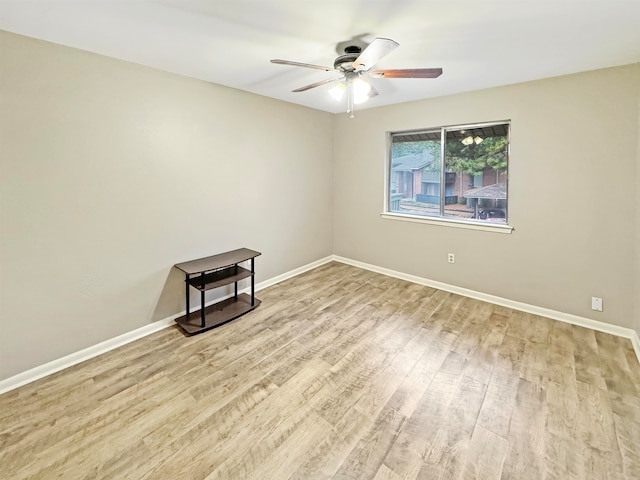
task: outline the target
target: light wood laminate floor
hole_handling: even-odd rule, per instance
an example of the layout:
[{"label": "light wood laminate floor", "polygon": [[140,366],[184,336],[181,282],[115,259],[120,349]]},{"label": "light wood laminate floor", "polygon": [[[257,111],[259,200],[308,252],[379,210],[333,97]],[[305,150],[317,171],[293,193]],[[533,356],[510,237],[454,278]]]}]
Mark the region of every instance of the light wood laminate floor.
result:
[{"label": "light wood laminate floor", "polygon": [[188,339],[172,327],[0,396],[0,477],[4,479],[102,478],[115,479],[501,479],[640,479],[640,367],[628,340],[398,280],[338,263],[331,263],[259,292],[262,304],[256,311],[220,328]]}]

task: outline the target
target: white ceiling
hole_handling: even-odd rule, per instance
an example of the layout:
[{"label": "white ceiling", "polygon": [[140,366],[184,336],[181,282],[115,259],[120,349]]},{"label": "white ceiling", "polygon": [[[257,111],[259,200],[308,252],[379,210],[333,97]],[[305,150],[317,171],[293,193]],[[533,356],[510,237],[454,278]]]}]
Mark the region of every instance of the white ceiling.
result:
[{"label": "white ceiling", "polygon": [[269,59],[278,58],[330,66],[337,55],[336,44],[357,36],[370,40],[378,36],[395,39],[401,46],[377,63],[376,68],[405,68],[442,67],[445,73],[437,79],[372,79],[380,95],[359,108],[379,106],[631,63],[640,61],[640,0],[634,0],[318,0],[313,2],[306,0],[0,0],[0,29],[70,46],[334,113],[345,111],[345,105],[337,104],[327,93],[330,85],[299,93],[291,93],[292,89],[335,76],[329,72],[271,64]]}]

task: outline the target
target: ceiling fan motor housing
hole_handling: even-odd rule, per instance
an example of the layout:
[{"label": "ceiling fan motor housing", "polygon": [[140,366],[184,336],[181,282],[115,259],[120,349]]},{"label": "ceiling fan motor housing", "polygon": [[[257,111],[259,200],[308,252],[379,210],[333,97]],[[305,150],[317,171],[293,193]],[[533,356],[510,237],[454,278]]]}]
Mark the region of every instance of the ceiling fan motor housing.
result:
[{"label": "ceiling fan motor housing", "polygon": [[354,70],[353,63],[359,56],[362,50],[359,46],[352,45],[344,48],[345,54],[340,56],[335,59],[334,64],[334,68],[346,72]]}]

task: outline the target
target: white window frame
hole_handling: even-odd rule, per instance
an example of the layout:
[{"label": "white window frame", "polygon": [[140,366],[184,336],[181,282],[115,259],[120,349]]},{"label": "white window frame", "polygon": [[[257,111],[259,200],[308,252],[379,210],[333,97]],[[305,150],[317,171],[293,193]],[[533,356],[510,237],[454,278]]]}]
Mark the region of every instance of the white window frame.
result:
[{"label": "white window frame", "polygon": [[[446,169],[444,168],[445,156],[446,135],[448,131],[485,127],[508,124],[508,156],[507,179],[507,212],[509,212],[509,182],[511,158],[511,143],[510,139],[511,125],[511,120],[498,121],[461,125],[454,125],[419,129],[415,130],[388,131],[386,137],[386,149],[384,173],[384,182],[383,209],[380,215],[383,219],[419,223],[423,224],[476,230],[499,233],[509,234],[515,229],[510,223],[504,224],[493,224],[473,219],[457,219],[440,216],[425,216],[400,213],[390,211],[390,184],[392,153],[392,135],[401,134],[421,133],[428,131],[440,130],[441,136],[441,166],[440,170],[441,176],[440,187],[444,191]],[[445,200],[441,190],[441,203]],[[510,222],[510,215],[507,215],[507,222]]]}]

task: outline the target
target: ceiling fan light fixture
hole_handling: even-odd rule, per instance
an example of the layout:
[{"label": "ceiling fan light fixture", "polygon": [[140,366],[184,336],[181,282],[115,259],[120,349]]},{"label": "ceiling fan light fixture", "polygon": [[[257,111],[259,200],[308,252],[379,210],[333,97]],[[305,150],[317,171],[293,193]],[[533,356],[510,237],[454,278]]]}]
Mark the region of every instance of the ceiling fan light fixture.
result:
[{"label": "ceiling fan light fixture", "polygon": [[370,98],[371,86],[368,82],[359,77],[356,77],[351,82],[351,86],[353,93],[353,100],[354,104],[362,104]]},{"label": "ceiling fan light fixture", "polygon": [[328,92],[337,102],[341,101],[346,91],[346,85],[342,82],[340,82],[330,89]]}]

